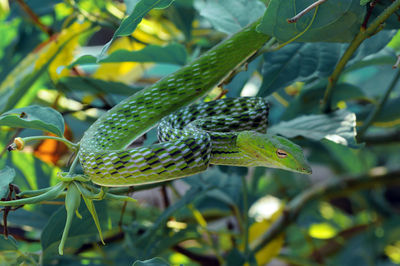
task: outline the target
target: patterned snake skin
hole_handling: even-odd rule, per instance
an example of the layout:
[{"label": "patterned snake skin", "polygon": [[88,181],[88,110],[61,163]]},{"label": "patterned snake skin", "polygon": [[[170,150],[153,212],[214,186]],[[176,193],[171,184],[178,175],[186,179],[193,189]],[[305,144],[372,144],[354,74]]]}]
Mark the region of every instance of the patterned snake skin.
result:
[{"label": "patterned snake skin", "polygon": [[[191,63],[149,87],[127,98],[98,119],[85,133],[81,141],[79,157],[84,171],[94,183],[106,186],[124,186],[157,182],[191,175],[206,170],[209,163],[218,164],[246,165],[251,158],[241,157],[235,145],[236,132],[244,130],[266,131],[268,108],[263,99],[254,98],[227,99],[181,108],[201,98],[258,50],[270,37],[255,31],[257,21],[209,51]],[[156,125],[161,119],[169,114],[173,114],[161,120],[159,134],[160,144],[132,149],[123,150],[135,139]]]}]

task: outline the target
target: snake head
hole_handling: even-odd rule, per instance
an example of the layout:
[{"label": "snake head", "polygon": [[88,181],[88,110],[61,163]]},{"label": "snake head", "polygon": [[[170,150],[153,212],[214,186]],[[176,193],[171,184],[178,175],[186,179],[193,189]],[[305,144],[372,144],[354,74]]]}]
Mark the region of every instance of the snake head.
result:
[{"label": "snake head", "polygon": [[305,174],[311,174],[312,170],[304,156],[303,151],[301,147],[285,138],[279,136],[268,134],[263,134],[251,131],[244,131],[239,133],[237,139],[237,147],[245,154],[254,159],[254,166],[261,166],[273,168],[277,168]]}]

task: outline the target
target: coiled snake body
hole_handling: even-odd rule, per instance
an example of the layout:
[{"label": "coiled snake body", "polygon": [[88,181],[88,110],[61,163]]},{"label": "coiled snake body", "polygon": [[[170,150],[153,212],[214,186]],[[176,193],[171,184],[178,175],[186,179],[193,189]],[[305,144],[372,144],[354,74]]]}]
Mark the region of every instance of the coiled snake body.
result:
[{"label": "coiled snake body", "polygon": [[[295,144],[283,138],[266,134],[268,106],[264,99],[254,98],[225,99],[182,108],[201,98],[258,50],[270,37],[256,31],[256,22],[234,35],[186,66],[149,87],[127,98],[98,119],[85,133],[80,143],[79,158],[85,173],[95,183],[105,186],[124,186],[156,182],[187,176],[206,170],[210,163],[215,164],[250,166],[263,166],[279,168],[305,173],[312,172],[303,156],[301,148]],[[146,147],[124,150],[131,142],[157,124],[160,120],[159,137],[161,143]]]}]

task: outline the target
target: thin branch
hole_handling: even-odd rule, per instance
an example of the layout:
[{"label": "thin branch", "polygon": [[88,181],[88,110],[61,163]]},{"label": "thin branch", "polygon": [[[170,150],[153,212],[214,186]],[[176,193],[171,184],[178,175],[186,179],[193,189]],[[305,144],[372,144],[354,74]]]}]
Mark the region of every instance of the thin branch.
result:
[{"label": "thin branch", "polygon": [[170,206],[170,202],[167,191],[166,186],[167,185],[163,185],[162,187],[161,185],[161,193],[164,205],[164,207],[165,209],[169,207]]},{"label": "thin branch", "polygon": [[328,0],[318,0],[299,13],[295,16],[287,20],[288,23],[293,23],[297,22],[300,18],[309,12],[313,9],[325,2]]},{"label": "thin branch", "polygon": [[400,8],[400,0],[396,0],[379,15],[370,25],[367,29],[361,28],[358,34],[354,38],[341,58],[332,74],[329,78],[329,80],[322,103],[321,108],[324,113],[328,113],[332,111],[331,106],[333,90],[337,82],[347,63],[351,58],[354,53],[358,48],[364,40],[375,34],[383,28],[383,24],[396,10]]},{"label": "thin branch", "polygon": [[362,126],[357,132],[357,139],[361,139],[367,130],[372,124],[373,122],[380,113],[383,107],[388,99],[390,94],[392,91],[396,86],[400,78],[400,70],[398,70],[396,74],[391,83],[387,89],[385,93],[378,103],[368,116],[366,120],[364,122]]},{"label": "thin branch", "polygon": [[34,23],[34,24],[38,26],[38,28],[44,32],[49,36],[52,36],[53,34],[53,30],[47,26],[43,24],[38,16],[23,0],[16,0],[16,1],[20,6],[25,13],[29,16]]},{"label": "thin branch", "polygon": [[399,169],[386,173],[371,173],[367,175],[354,177],[350,176],[341,178],[331,179],[316,185],[300,194],[288,203],[281,216],[271,225],[269,230],[251,244],[252,253],[255,253],[261,250],[265,246],[282,233],[283,233],[288,226],[295,222],[299,214],[306,205],[312,201],[324,198],[332,198],[351,193],[357,190],[367,189],[381,186],[400,185],[400,169]]}]

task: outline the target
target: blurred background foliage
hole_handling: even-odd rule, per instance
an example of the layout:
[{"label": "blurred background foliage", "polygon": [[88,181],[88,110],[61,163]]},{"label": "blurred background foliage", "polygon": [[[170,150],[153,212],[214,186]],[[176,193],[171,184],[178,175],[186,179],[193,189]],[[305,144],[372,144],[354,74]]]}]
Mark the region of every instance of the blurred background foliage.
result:
[{"label": "blurred background foliage", "polygon": [[[396,12],[353,53],[334,88],[331,107],[356,116],[359,130],[374,110],[381,108],[364,132],[357,136],[358,144],[354,142],[355,132],[346,137],[344,143],[326,135],[334,130],[341,131],[341,123],[336,129],[321,127],[330,123],[325,117],[315,123],[303,115],[321,115],[319,107],[331,75],[335,70],[341,57],[362,25],[368,27],[380,14],[399,1],[329,0],[292,25],[286,21],[314,1],[202,0],[150,1],[159,9],[145,7],[145,0],[114,1],[110,0],[0,0],[0,114],[11,109],[35,104],[52,107],[61,113],[65,120],[65,137],[75,142],[79,141],[86,129],[102,114],[124,98],[155,82],[188,62],[255,19],[264,15],[260,30],[274,36],[274,41],[224,88],[215,88],[207,98],[212,99],[226,93],[228,97],[253,96],[267,97],[271,105],[270,125],[277,133],[290,132],[294,141],[303,146],[313,168],[311,176],[264,168],[215,167],[202,174],[150,188],[146,186],[132,188],[131,194],[139,203],[126,205],[110,201],[97,203],[96,207],[107,245],[101,245],[96,228],[87,209],[81,206],[82,219],[75,218],[63,257],[58,255],[57,248],[66,218],[63,202],[46,202],[33,206],[25,206],[8,214],[8,239],[0,235],[0,264],[5,265],[59,264],[64,265],[189,265],[242,265],[246,259],[252,265],[387,265],[400,264],[400,152],[400,86],[397,82],[400,71],[393,69],[400,51],[399,16]],[[56,173],[68,166],[71,153],[64,145],[52,140],[46,140],[28,147],[22,152],[7,153],[6,146],[17,136],[39,135],[42,131],[1,126],[0,134],[0,170],[10,165],[16,172],[13,182],[22,190],[43,188],[57,183]],[[119,27],[122,19],[136,17],[137,27],[132,33]],[[150,144],[156,142],[156,132],[152,130],[134,144]],[[351,123],[342,115],[340,121]],[[265,241],[260,245],[260,235]]]}]

